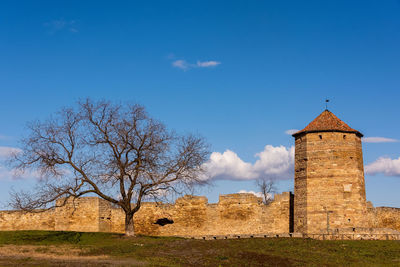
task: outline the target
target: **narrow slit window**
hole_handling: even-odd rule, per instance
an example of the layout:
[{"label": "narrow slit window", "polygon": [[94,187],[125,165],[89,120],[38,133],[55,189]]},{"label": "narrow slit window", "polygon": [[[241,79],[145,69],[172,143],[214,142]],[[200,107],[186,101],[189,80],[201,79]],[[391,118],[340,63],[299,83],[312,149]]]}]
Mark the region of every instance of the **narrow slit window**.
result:
[{"label": "narrow slit window", "polygon": [[322,139],[322,135],[319,135],[319,138]]}]

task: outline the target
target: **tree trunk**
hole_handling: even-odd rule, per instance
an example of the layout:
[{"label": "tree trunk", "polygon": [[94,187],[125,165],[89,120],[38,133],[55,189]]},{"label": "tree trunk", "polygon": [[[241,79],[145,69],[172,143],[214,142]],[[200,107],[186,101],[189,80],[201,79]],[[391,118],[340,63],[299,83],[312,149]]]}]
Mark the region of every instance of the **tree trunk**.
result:
[{"label": "tree trunk", "polygon": [[130,215],[126,214],[125,217],[125,235],[128,236],[135,236],[134,225],[133,215]]}]

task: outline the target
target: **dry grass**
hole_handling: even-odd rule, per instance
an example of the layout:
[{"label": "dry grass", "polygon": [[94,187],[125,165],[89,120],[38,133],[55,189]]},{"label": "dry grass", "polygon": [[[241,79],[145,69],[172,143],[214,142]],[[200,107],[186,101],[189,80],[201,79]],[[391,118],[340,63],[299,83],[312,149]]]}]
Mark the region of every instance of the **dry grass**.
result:
[{"label": "dry grass", "polygon": [[0,266],[13,265],[41,265],[39,266],[47,265],[54,266],[52,265],[63,266],[124,266],[128,265],[143,266],[147,264],[144,262],[138,261],[131,259],[116,259],[106,255],[86,256],[82,255],[87,249],[69,245],[47,246],[41,245],[37,246],[33,245],[4,245],[0,247]]},{"label": "dry grass", "polygon": [[14,265],[31,266],[158,266],[400,266],[400,241],[322,241],[306,239],[276,238],[257,239],[211,240],[210,241],[175,238],[145,237],[127,238],[116,234],[94,233],[58,232],[28,231],[15,232],[0,232],[0,266]]}]

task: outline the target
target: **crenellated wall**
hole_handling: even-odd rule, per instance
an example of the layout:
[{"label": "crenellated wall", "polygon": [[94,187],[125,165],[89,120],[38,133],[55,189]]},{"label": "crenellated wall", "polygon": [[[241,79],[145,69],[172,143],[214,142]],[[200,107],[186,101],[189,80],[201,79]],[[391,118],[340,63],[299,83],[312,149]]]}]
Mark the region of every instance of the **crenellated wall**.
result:
[{"label": "crenellated wall", "polygon": [[[178,199],[174,205],[168,204],[144,203],[138,213],[134,215],[136,233],[146,235],[171,236],[189,236],[212,235],[245,234],[270,233],[285,233],[289,232],[290,201],[290,193],[286,192],[279,195],[277,194],[273,202],[268,205],[263,204],[261,199],[251,194],[239,194],[221,195],[217,204],[208,204],[207,197],[187,196]],[[124,232],[124,214],[122,210],[118,209],[112,209],[112,232]],[[164,219],[164,218],[174,222],[163,226],[156,224],[158,219]]]},{"label": "crenellated wall", "polygon": [[[177,199],[174,204],[143,203],[141,208],[134,216],[136,233],[145,235],[166,236],[224,235],[235,234],[280,233],[289,233],[290,203],[290,198],[294,196],[288,192],[276,194],[274,201],[267,205],[263,204],[261,199],[252,194],[239,194],[221,195],[218,204],[209,204],[206,197],[192,196],[187,196]],[[26,213],[19,211],[0,211],[0,230],[53,230],[62,231],[109,232],[124,233],[124,225],[125,219],[123,211],[119,208],[112,207],[108,202],[96,197],[84,197],[69,202],[63,207],[40,213]],[[155,223],[160,219],[167,219],[173,223],[162,225]]]},{"label": "crenellated wall", "polygon": [[[161,236],[208,236],[275,234],[290,233],[290,223],[293,219],[293,194],[286,192],[281,194],[276,194],[274,200],[268,205],[263,204],[261,199],[252,194],[237,194],[221,195],[218,203],[209,204],[207,198],[202,196],[187,196],[177,199],[174,204],[156,203],[151,202],[143,203],[141,208],[134,216],[136,233],[144,235]],[[63,207],[50,210],[44,212],[30,213],[19,211],[0,211],[0,230],[45,230],[124,233],[124,227],[125,218],[122,209],[114,207],[104,200],[94,197],[83,197],[69,202]],[[361,231],[374,233],[378,231],[389,233],[388,228],[400,231],[400,208],[379,207],[375,208],[369,202],[367,215],[368,225]],[[156,223],[159,219],[170,224],[161,225]],[[335,230],[341,233],[347,229]],[[375,230],[370,228],[380,228]]]}]

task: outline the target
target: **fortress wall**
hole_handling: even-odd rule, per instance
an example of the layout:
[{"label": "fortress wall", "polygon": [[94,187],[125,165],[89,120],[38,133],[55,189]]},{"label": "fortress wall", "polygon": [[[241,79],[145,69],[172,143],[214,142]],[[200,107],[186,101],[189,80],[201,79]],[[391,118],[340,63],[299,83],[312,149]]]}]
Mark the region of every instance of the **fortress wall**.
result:
[{"label": "fortress wall", "polygon": [[[8,230],[12,231],[17,230],[45,230],[68,231],[99,232],[98,231],[111,232],[111,211],[109,203],[96,197],[85,197],[70,201],[63,207],[59,207],[48,211],[28,213],[21,211],[0,211],[0,231],[4,231]],[[60,203],[61,199],[57,201]]]},{"label": "fortress wall", "polygon": [[21,211],[0,211],[0,230],[3,231],[26,230],[55,230],[55,216],[54,218],[55,210],[49,210],[41,212],[33,213],[29,213]]},{"label": "fortress wall", "polygon": [[125,216],[124,211],[120,208],[113,208],[113,207],[110,209],[111,213],[111,232],[116,233],[125,233]]},{"label": "fortress wall", "polygon": [[[167,204],[143,203],[142,207],[134,216],[136,233],[145,235],[164,236],[190,236],[213,235],[246,234],[277,233],[289,233],[290,203],[290,192],[276,195],[274,201],[268,205],[264,205],[261,199],[251,194],[239,194],[221,195],[218,204],[208,204],[207,197],[187,196],[177,199],[176,204]],[[120,209],[111,209],[112,219],[112,232],[124,233],[124,212]],[[164,219],[164,218],[174,222],[172,224],[160,225],[156,223],[158,219]]]},{"label": "fortress wall", "polygon": [[98,218],[99,222],[99,227],[98,231],[101,232],[111,232],[112,230],[112,222],[111,220],[112,216],[111,211],[111,207],[110,203],[102,199],[98,199],[98,205],[99,213]]},{"label": "fortress wall", "polygon": [[[145,235],[162,236],[202,236],[213,235],[217,236],[232,235],[275,234],[289,233],[290,205],[291,196],[289,192],[276,194],[274,200],[268,205],[264,205],[261,199],[251,194],[239,194],[221,195],[218,203],[208,204],[207,197],[187,196],[177,199],[175,204],[143,203],[141,209],[134,216],[136,233]],[[124,222],[125,218],[122,209],[113,207],[108,202],[95,197],[86,197],[70,201],[64,207],[37,213],[28,213],[20,211],[0,211],[0,231],[15,230],[48,230],[71,231],[109,232],[121,233],[125,232]],[[375,208],[369,202],[367,217],[369,224],[361,230],[367,233],[379,233],[389,233],[388,228],[400,231],[400,208],[379,207]],[[164,225],[156,224],[157,220],[166,218],[174,223]],[[352,228],[342,228],[341,231],[351,230],[354,235]]]},{"label": "fortress wall", "polygon": [[[104,212],[100,213],[99,205],[100,199],[96,197],[85,197],[69,201],[68,201],[66,205],[62,207],[56,208],[55,215],[55,230],[60,231],[71,231],[94,232],[98,232],[100,229],[100,222],[101,216],[105,217]],[[104,219],[101,219],[102,220],[104,223]],[[104,227],[104,224],[101,225]]]},{"label": "fortress wall", "polygon": [[[261,199],[252,194],[239,194],[221,195],[218,203],[209,205],[206,197],[192,196],[187,196],[177,199],[174,204],[143,203],[141,208],[134,216],[136,233],[145,235],[162,236],[190,236],[244,234],[289,233],[290,203],[291,196],[289,192],[276,194],[274,201],[267,205],[263,204]],[[44,230],[125,233],[125,217],[122,209],[113,207],[107,202],[96,197],[86,197],[68,201],[65,206],[41,213],[26,213],[19,211],[0,211],[0,230]],[[167,219],[174,223],[164,225],[156,224],[159,219]]]},{"label": "fortress wall", "polygon": [[370,224],[369,227],[380,228],[388,228],[400,231],[400,208],[384,207],[377,207],[375,208],[370,206],[368,209],[368,216]]}]

